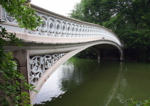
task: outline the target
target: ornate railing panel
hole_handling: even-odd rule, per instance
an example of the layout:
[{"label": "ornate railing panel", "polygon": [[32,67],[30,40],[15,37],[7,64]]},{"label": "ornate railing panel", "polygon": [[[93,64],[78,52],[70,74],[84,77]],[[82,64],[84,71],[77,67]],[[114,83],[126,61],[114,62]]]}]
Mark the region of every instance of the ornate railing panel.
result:
[{"label": "ornate railing panel", "polygon": [[2,21],[9,22],[16,24],[17,24],[17,21],[13,18],[15,17],[11,17],[5,10],[5,9],[2,8]]},{"label": "ornate railing panel", "polygon": [[30,57],[29,65],[30,67],[29,71],[30,69],[29,75],[30,73],[30,84],[35,85],[36,83],[39,79],[45,72],[47,69],[48,69],[54,64],[62,57],[66,54],[64,53],[59,53],[55,54],[47,55],[38,56],[34,56]]},{"label": "ornate railing panel", "polygon": [[[37,15],[41,17],[43,22],[43,24],[35,29],[31,31],[31,30],[24,29],[22,32],[28,34],[32,34],[38,36],[36,35],[43,36],[58,37],[62,37],[69,38],[67,37],[79,38],[96,37],[107,38],[105,39],[109,38],[109,40],[111,40],[117,43],[121,46],[121,44],[119,40],[115,34],[108,29],[99,25],[89,23],[73,19],[59,15],[43,9],[36,6],[32,5],[32,8],[36,10],[37,11]],[[4,9],[0,8],[1,15],[0,19],[1,19],[7,23],[9,24],[10,23],[16,25],[18,25],[17,24],[16,20],[12,17],[9,16]],[[14,32],[16,27],[13,28],[8,28],[13,30]]]}]

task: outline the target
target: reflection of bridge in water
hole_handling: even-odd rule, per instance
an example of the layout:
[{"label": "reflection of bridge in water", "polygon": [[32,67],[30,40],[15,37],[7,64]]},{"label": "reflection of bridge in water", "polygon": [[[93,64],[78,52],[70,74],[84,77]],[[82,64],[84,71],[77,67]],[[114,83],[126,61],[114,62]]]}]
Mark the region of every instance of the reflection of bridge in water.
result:
[{"label": "reflection of bridge in water", "polygon": [[[24,75],[30,84],[34,85],[38,92],[44,83],[57,68],[58,67],[70,58],[81,51],[89,47],[94,47],[98,54],[98,58],[100,59],[100,51],[101,47],[106,47],[101,45],[111,45],[117,48],[120,54],[120,60],[123,60],[122,44],[118,38],[113,32],[106,28],[99,25],[94,24],[81,21],[74,19],[68,18],[52,12],[46,10],[36,6],[32,5],[32,8],[36,10],[37,14],[42,18],[43,22],[43,24],[32,31],[24,28],[20,28],[14,18],[9,16],[5,11],[5,10],[0,7],[0,19],[1,19],[6,22],[1,25],[7,29],[7,30],[11,32],[15,32],[17,37],[23,39],[23,45],[24,46],[20,47],[13,45],[11,45],[5,46],[5,49],[13,52],[14,54],[14,58],[18,61],[19,67],[19,68],[24,74]],[[31,102],[33,101],[36,96],[36,92],[31,91],[30,94]]]}]

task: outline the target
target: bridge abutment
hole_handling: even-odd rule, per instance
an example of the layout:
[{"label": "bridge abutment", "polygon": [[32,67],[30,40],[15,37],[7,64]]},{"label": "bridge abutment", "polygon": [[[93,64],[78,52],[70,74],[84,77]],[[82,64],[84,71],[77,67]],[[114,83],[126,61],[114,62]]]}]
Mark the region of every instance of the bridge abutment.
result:
[{"label": "bridge abutment", "polygon": [[27,81],[30,81],[28,79],[29,77],[27,69],[28,71],[28,56],[29,58],[27,51],[25,50],[15,50],[14,52],[13,50],[14,59],[17,60],[18,64],[18,68],[20,71],[24,76]]},{"label": "bridge abutment", "polygon": [[124,57],[123,48],[120,53],[120,61],[124,61]]},{"label": "bridge abutment", "polygon": [[100,48],[92,47],[93,49],[97,54],[97,59],[100,60],[101,58],[101,49]]},{"label": "bridge abutment", "polygon": [[[29,59],[29,55],[27,50],[14,50],[13,53],[14,59],[17,61],[18,67],[17,67],[20,72],[20,74],[21,72],[24,77],[27,84],[29,84],[29,72],[28,71],[29,67],[28,69],[29,61],[28,63]],[[30,91],[25,89],[21,89],[21,92],[27,92],[29,95],[28,96],[30,97]],[[21,83],[24,83],[24,81],[21,81]],[[30,98],[30,103],[29,104],[31,103],[31,99]]]}]

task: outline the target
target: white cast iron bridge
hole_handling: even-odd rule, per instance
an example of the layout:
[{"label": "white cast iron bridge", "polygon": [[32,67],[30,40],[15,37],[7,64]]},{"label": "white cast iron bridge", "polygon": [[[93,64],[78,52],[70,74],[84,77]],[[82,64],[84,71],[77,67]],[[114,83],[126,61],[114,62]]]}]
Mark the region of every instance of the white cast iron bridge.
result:
[{"label": "white cast iron bridge", "polygon": [[[35,29],[36,30],[29,30],[24,28],[20,28],[14,18],[9,16],[9,15],[4,9],[0,7],[0,19],[6,22],[0,25],[4,27],[10,32],[15,32],[17,37],[23,39],[23,45],[24,46],[20,47],[13,45],[9,45],[4,47],[6,51],[12,51],[14,55],[14,58],[17,60],[20,71],[23,73],[27,80],[29,84],[33,84],[38,92],[44,83],[58,67],[70,58],[81,51],[82,51],[87,48],[92,47],[100,47],[95,49],[97,52],[99,60],[100,58],[100,49],[101,45],[111,45],[116,48],[117,48],[120,54],[120,60],[123,60],[123,56],[122,45],[118,37],[110,30],[102,26],[90,23],[85,22],[70,18],[62,16],[39,7],[32,5],[32,7],[42,19],[43,20],[43,24]],[[36,96],[36,92],[30,91],[29,94],[30,94],[31,102],[32,103]]]}]

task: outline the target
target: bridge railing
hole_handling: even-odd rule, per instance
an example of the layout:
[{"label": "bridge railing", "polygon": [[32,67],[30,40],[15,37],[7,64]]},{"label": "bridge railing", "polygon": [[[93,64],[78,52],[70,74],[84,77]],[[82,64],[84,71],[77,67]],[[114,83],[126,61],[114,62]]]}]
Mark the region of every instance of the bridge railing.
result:
[{"label": "bridge railing", "polygon": [[86,22],[81,21],[63,16],[60,15],[49,11],[34,5],[31,5],[33,9],[37,12],[37,15],[41,17],[43,22],[44,23],[40,26],[39,26],[33,30],[29,30],[24,28],[20,28],[17,23],[15,19],[8,14],[1,6],[0,9],[0,19],[6,22],[1,26],[3,26],[9,31],[24,33],[27,35],[32,35],[45,37],[60,38],[98,38],[104,40],[110,40],[116,42],[120,47],[121,45],[121,44],[117,36],[110,30],[102,26]]}]

